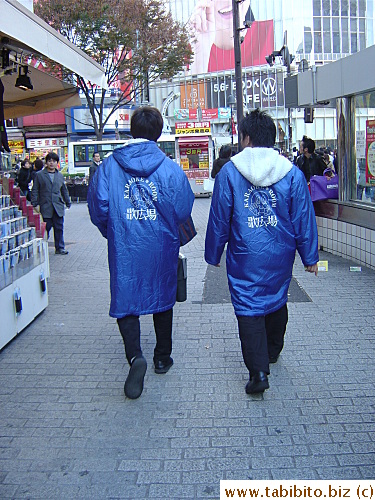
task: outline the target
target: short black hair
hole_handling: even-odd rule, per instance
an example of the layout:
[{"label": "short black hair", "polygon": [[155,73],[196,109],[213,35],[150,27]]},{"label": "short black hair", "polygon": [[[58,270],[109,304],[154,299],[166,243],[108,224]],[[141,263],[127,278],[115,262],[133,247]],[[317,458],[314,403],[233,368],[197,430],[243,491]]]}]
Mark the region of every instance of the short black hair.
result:
[{"label": "short black hair", "polygon": [[232,149],[231,145],[222,145],[219,152],[219,158],[223,159],[230,158],[232,154]]},{"label": "short black hair", "polygon": [[131,118],[130,131],[133,138],[141,138],[150,140],[156,142],[160,136],[162,132],[163,126],[163,119],[161,114],[157,108],[147,106],[136,109]]},{"label": "short black hair", "polygon": [[44,165],[42,160],[38,158],[34,161],[34,169],[37,171],[41,170],[43,168],[43,164]]},{"label": "short black hair", "polygon": [[92,156],[93,157],[97,154],[99,154],[100,157],[100,155],[99,151],[95,151]]},{"label": "short black hair", "polygon": [[45,162],[47,162],[51,159],[56,161],[59,162],[59,156],[54,152],[50,152],[46,155],[45,160]]},{"label": "short black hair", "polygon": [[256,109],[245,116],[239,124],[239,132],[242,136],[242,138],[249,137],[253,147],[267,147],[271,148],[274,146],[276,137],[276,127],[274,122],[270,115],[265,112],[258,109]]},{"label": "short black hair", "polygon": [[25,159],[21,161],[21,167],[24,167],[26,163],[29,163],[31,166],[31,164],[30,160],[26,158],[27,159]]},{"label": "short black hair", "polygon": [[315,149],[315,141],[312,139],[304,135],[302,139],[303,147],[304,149],[307,148],[309,154],[310,154],[314,153]]}]

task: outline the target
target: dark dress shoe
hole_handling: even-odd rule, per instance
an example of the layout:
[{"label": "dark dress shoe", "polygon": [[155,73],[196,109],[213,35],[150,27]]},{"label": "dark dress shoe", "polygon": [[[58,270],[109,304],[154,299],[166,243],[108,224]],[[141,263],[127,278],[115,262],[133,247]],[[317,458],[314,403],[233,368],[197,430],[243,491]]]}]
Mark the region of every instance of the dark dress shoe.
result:
[{"label": "dark dress shoe", "polygon": [[63,249],[57,249],[59,250],[55,250],[55,254],[66,255],[69,253],[67,250]]},{"label": "dark dress shoe", "polygon": [[247,384],[245,389],[247,394],[251,394],[262,393],[267,389],[269,388],[268,378],[266,373],[264,372],[258,372],[252,376]]},{"label": "dark dress shoe", "polygon": [[272,364],[276,363],[279,357],[279,355],[275,356],[269,356],[269,363]]},{"label": "dark dress shoe", "polygon": [[128,376],[125,382],[124,389],[125,395],[130,399],[135,399],[139,398],[143,391],[144,378],[147,368],[147,364],[146,360],[143,356],[134,359],[131,365]]},{"label": "dark dress shoe", "polygon": [[163,374],[167,373],[172,366],[173,364],[173,358],[172,360],[171,356],[167,362],[159,361],[154,362],[155,369],[155,373],[159,374]]}]

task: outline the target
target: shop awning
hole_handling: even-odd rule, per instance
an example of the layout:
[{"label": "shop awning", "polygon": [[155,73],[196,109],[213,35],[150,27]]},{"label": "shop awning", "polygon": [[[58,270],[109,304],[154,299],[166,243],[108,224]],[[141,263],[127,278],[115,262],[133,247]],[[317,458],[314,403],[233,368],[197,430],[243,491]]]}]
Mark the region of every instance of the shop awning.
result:
[{"label": "shop awning", "polygon": [[188,134],[182,137],[178,137],[178,144],[181,145],[187,145],[187,144],[191,145],[192,143],[197,144],[199,144],[208,143],[209,139],[209,136],[205,135],[201,136],[197,136],[196,134],[189,136]]},{"label": "shop awning", "polygon": [[[22,58],[22,66],[30,54],[41,55],[74,72],[93,83],[103,88],[107,88],[104,68],[97,63],[77,47],[22,5],[15,0],[0,0],[0,46],[6,47],[15,52]],[[1,79],[4,85],[4,114],[6,119],[43,113],[57,109],[82,105],[76,87],[72,85],[61,81],[47,73],[29,66],[29,75],[34,89],[25,91],[15,87],[18,73],[7,74],[2,71]]]},{"label": "shop awning", "polygon": [[30,53],[38,53],[56,62],[102,88],[107,88],[107,85],[104,73],[104,68],[64,37],[37,16],[15,0],[0,0],[0,34],[1,38],[6,37],[10,39],[9,44],[13,45]]},{"label": "shop awning", "polygon": [[4,113],[5,119],[16,118],[22,116],[33,115],[43,113],[57,109],[75,106],[81,106],[81,101],[76,88],[32,67],[29,67],[29,75],[33,85],[33,90],[25,91],[15,87],[17,73],[3,76],[2,79],[5,89],[4,94]]}]

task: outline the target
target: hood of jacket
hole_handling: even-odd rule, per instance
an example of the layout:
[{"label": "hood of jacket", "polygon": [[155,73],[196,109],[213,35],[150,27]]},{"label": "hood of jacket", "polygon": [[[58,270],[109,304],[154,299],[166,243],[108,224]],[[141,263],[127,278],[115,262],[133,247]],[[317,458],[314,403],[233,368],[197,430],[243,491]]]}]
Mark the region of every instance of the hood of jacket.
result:
[{"label": "hood of jacket", "polygon": [[293,166],[291,162],[280,154],[275,150],[271,148],[257,147],[247,147],[242,151],[230,159],[240,173],[255,186],[263,187],[267,187],[272,185],[284,178]]},{"label": "hood of jacket", "polygon": [[124,170],[130,174],[139,177],[148,177],[158,168],[165,159],[165,154],[162,152],[154,141],[150,141],[146,139],[132,139],[127,141],[123,147],[116,149],[113,153],[113,157]]}]

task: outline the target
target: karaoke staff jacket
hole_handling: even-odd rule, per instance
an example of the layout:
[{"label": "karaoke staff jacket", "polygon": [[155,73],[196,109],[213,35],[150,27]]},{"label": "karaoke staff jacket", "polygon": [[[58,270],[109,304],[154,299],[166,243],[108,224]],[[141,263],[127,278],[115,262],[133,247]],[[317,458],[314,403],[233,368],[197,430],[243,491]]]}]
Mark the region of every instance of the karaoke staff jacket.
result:
[{"label": "karaoke staff jacket", "polygon": [[246,148],[234,157],[224,165],[215,181],[205,244],[205,259],[209,264],[218,265],[226,243],[228,242],[226,260],[229,288],[236,315],[245,316],[262,316],[279,310],[287,301],[296,249],[299,253],[305,266],[318,263],[318,237],[314,210],[306,181],[301,171],[271,148]]},{"label": "karaoke staff jacket", "polygon": [[110,316],[120,318],[129,315],[141,315],[162,312],[171,309],[176,301],[177,277],[177,266],[180,242],[179,237],[179,225],[187,220],[191,212],[194,200],[194,196],[187,178],[180,166],[170,159],[160,150],[155,142],[141,139],[131,139],[125,146],[115,150],[98,168],[89,184],[88,203],[91,220],[99,229],[108,242],[108,254],[111,293]]}]

